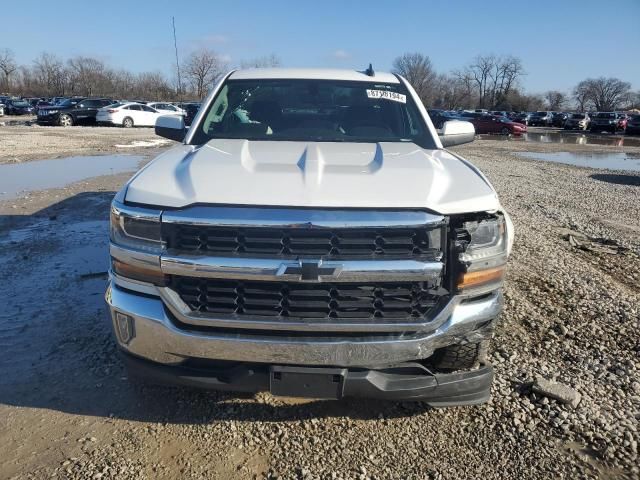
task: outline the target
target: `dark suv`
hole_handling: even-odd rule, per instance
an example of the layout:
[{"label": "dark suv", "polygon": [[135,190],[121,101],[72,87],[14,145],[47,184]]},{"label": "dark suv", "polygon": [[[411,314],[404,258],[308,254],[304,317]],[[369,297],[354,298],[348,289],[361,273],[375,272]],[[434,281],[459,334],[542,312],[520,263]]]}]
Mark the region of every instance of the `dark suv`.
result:
[{"label": "dark suv", "polygon": [[47,107],[39,108],[37,112],[37,123],[44,124],[64,126],[70,126],[81,123],[95,123],[97,111],[101,108],[115,103],[114,100],[106,98],[72,98],[66,100],[59,104]]},{"label": "dark suv", "polygon": [[607,131],[615,134],[619,127],[618,124],[618,118],[616,112],[598,112],[596,115],[591,117],[590,130],[592,132],[596,132]]}]

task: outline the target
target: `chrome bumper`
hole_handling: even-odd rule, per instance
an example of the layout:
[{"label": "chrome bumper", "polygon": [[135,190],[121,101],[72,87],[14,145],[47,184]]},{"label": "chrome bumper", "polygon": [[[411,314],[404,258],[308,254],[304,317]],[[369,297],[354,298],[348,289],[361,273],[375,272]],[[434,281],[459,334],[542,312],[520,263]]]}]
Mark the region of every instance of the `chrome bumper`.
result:
[{"label": "chrome bumper", "polygon": [[[165,365],[178,365],[188,358],[197,358],[258,363],[319,366],[360,367],[374,367],[427,358],[438,348],[456,343],[475,342],[491,337],[493,321],[501,312],[503,300],[501,290],[496,290],[479,297],[455,296],[431,323],[435,327],[431,331],[411,332],[404,335],[395,335],[391,338],[377,337],[367,337],[365,332],[361,338],[333,336],[320,337],[286,336],[208,332],[181,329],[174,324],[160,296],[154,296],[152,289],[141,295],[117,286],[112,279],[109,284],[106,295],[116,337],[121,348],[130,354]],[[119,337],[116,322],[116,311],[127,315],[133,319],[133,337],[125,342]]]}]

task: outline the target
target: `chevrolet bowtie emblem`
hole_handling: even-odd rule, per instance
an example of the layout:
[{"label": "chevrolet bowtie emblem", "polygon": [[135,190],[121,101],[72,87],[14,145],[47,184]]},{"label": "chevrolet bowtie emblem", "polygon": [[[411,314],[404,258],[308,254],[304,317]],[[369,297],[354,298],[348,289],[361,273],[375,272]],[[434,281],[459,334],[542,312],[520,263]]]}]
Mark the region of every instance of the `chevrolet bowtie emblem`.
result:
[{"label": "chevrolet bowtie emblem", "polygon": [[334,277],[338,275],[341,269],[339,265],[333,265],[329,264],[325,265],[320,261],[313,261],[301,260],[296,263],[284,264],[283,265],[277,275],[281,275],[291,277],[295,276],[302,281],[320,281],[322,277]]}]

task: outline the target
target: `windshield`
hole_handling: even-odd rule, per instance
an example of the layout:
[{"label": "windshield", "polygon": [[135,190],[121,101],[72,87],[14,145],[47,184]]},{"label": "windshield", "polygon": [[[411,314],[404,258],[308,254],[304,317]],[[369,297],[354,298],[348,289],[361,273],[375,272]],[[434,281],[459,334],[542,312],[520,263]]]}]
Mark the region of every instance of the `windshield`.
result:
[{"label": "windshield", "polygon": [[583,114],[574,114],[570,117],[573,119],[584,119],[585,117],[585,115]]},{"label": "windshield", "polygon": [[435,148],[435,144],[415,104],[402,84],[383,84],[371,82],[354,82],[331,80],[314,80],[282,79],[273,80],[257,79],[253,80],[229,80],[221,89],[209,108],[194,135],[192,143],[202,144],[211,139],[219,138],[334,142],[413,142],[425,148]]},{"label": "windshield", "polygon": [[17,107],[29,107],[30,105],[28,102],[24,101],[12,101],[13,105]]},{"label": "windshield", "polygon": [[630,118],[630,120],[635,121],[633,122],[640,121],[640,115],[632,115]]},{"label": "windshield", "polygon": [[547,114],[547,112],[536,112],[535,111],[534,116],[546,116]]},{"label": "windshield", "polygon": [[610,119],[616,118],[616,115],[613,113],[598,113],[597,116],[597,118],[601,118]]}]

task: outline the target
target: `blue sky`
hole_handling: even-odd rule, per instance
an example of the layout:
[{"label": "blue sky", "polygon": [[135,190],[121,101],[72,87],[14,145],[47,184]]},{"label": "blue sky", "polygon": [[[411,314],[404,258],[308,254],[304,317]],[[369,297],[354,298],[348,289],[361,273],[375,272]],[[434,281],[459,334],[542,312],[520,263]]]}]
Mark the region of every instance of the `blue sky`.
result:
[{"label": "blue sky", "polygon": [[598,76],[613,76],[631,82],[634,89],[640,88],[640,0],[577,0],[555,1],[539,0],[524,2],[483,0],[431,1],[309,1],[135,0],[94,1],[90,0],[23,0],[2,3],[0,49],[11,48],[20,63],[29,63],[43,50],[65,57],[76,55],[98,56],[113,66],[135,71],[158,70],[170,73],[174,61],[171,16],[175,16],[180,53],[184,56],[199,46],[212,48],[229,60],[232,66],[249,59],[274,53],[281,58],[284,66],[362,68],[371,62],[377,70],[389,70],[396,55],[416,51],[429,55],[436,69],[443,72],[463,66],[478,54],[512,54],[521,58],[527,72],[521,84],[530,92],[541,92],[551,89],[568,90],[583,78]]}]

